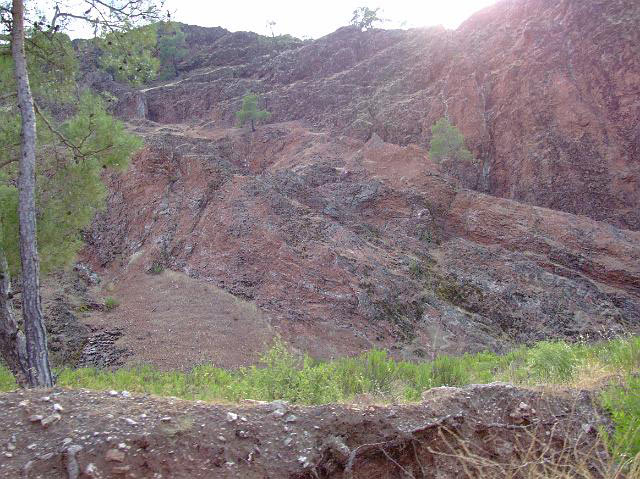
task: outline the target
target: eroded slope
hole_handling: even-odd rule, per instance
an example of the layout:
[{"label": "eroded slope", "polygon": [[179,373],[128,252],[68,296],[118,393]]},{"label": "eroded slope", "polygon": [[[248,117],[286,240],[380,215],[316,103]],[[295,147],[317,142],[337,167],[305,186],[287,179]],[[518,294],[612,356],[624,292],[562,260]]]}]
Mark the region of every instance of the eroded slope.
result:
[{"label": "eroded slope", "polygon": [[[296,123],[269,125],[252,134],[242,130],[214,130],[152,125],[142,122],[137,128],[149,145],[134,160],[127,174],[112,177],[108,209],[94,225],[87,254],[97,267],[114,267],[126,285],[127,267],[133,256],[144,271],[158,263],[254,302],[267,320],[292,344],[319,357],[348,354],[373,347],[387,347],[406,357],[507,348],[513,344],[555,337],[570,339],[606,337],[628,331],[637,331],[640,325],[640,234],[583,217],[532,206],[467,190],[428,159],[425,149],[415,146],[400,147],[374,137],[367,142],[311,131]],[[110,313],[109,321],[125,320],[129,310],[125,307]],[[184,304],[180,312],[189,317],[191,304]],[[206,334],[204,320],[197,334]]]},{"label": "eroded slope", "polygon": [[304,120],[306,124],[366,140],[375,133],[388,143],[429,145],[431,124],[445,114],[462,130],[478,161],[462,174],[466,187],[540,206],[588,216],[628,229],[640,229],[640,62],[636,47],[640,42],[640,4],[634,0],[566,0],[551,2],[544,0],[504,0],[474,16],[454,32],[438,28],[403,31],[374,30],[363,32],[348,26],[313,42],[283,44],[252,34],[186,27],[191,53],[181,66],[180,80],[123,96],[118,110],[126,117],[141,116],[162,123],[199,123],[219,128],[231,126],[242,96],[248,89],[261,93],[274,122]]}]

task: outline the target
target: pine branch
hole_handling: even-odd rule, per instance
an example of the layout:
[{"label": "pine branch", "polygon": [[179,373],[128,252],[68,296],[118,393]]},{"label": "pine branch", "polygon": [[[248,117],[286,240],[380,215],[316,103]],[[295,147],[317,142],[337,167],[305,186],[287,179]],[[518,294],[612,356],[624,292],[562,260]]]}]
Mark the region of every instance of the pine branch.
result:
[{"label": "pine branch", "polygon": [[47,127],[53,134],[59,138],[61,142],[71,149],[77,156],[83,157],[85,156],[77,146],[71,142],[57,129],[51,124],[46,116],[41,111],[34,101],[34,107],[36,112],[41,118],[44,122]]},{"label": "pine branch", "polygon": [[[66,136],[53,126],[46,116],[41,111],[34,101],[34,108],[37,113],[42,119],[47,127],[54,135],[58,137],[61,142],[73,151],[75,156],[79,158],[85,159],[89,157],[103,152],[108,150],[114,146],[112,143],[102,148],[92,151],[83,152],[80,147],[71,142]],[[93,132],[90,132],[81,143],[83,143]]]}]

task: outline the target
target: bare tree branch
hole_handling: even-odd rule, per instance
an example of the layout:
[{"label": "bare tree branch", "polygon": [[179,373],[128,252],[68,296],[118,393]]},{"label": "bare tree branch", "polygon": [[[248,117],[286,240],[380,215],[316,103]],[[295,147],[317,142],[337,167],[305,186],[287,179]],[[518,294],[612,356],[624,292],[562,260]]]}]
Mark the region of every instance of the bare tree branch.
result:
[{"label": "bare tree branch", "polygon": [[94,28],[94,34],[97,35],[99,27],[105,28],[111,31],[121,30],[125,23],[135,22],[138,20],[158,20],[160,16],[159,12],[165,1],[161,1],[158,6],[145,0],[131,0],[120,6],[108,3],[101,0],[84,0],[88,8],[83,14],[67,11],[65,12],[61,11],[59,5],[55,6],[54,14],[49,25],[49,30],[55,30],[58,26],[58,20],[64,18],[69,18],[79,20],[91,24]]}]

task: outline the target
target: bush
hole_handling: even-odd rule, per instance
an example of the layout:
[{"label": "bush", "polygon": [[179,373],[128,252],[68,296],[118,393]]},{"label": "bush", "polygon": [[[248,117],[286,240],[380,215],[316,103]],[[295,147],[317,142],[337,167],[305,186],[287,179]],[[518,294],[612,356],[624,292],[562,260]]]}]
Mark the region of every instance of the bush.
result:
[{"label": "bush", "polygon": [[544,341],[535,345],[528,353],[527,366],[532,380],[556,383],[567,382],[573,378],[577,362],[577,358],[574,349],[569,345],[563,342],[548,342]]},{"label": "bush", "polygon": [[161,274],[164,270],[165,268],[163,264],[159,262],[155,261],[154,261],[148,271],[148,273],[153,275],[157,275]]},{"label": "bush", "polygon": [[462,361],[458,358],[452,358],[446,355],[437,357],[432,364],[432,387],[445,386],[460,386],[469,384],[470,380],[469,370],[465,368]]},{"label": "bush", "polygon": [[104,299],[104,306],[107,311],[111,311],[116,308],[120,305],[119,301],[113,297],[109,296]]},{"label": "bush", "polygon": [[613,454],[622,456],[631,460],[640,453],[640,377],[636,375],[628,375],[625,385],[610,387],[602,396],[602,404],[610,413],[615,425],[615,431],[612,438],[605,434]]},{"label": "bush", "polygon": [[9,369],[5,365],[0,362],[0,392],[5,391],[10,391],[17,388],[17,385],[13,376]]},{"label": "bush", "polygon": [[458,128],[453,125],[445,118],[441,118],[431,128],[432,137],[431,138],[429,155],[431,160],[439,162],[446,158],[451,160],[460,161],[469,161],[473,160],[473,156],[469,150],[465,148],[464,141],[464,137]]},{"label": "bush", "polygon": [[596,348],[596,357],[601,361],[618,367],[626,372],[630,372],[640,367],[640,337],[630,337],[632,338],[614,340],[604,343]]},{"label": "bush", "polygon": [[[593,346],[571,345],[561,342],[542,342],[531,348],[521,347],[505,355],[499,355],[487,352],[459,357],[439,356],[432,361],[414,362],[393,360],[384,350],[372,350],[351,358],[342,358],[328,362],[295,355],[279,339],[262,357],[258,365],[233,371],[224,370],[211,365],[199,365],[190,372],[161,372],[150,366],[141,366],[120,369],[115,372],[91,369],[65,370],[60,372],[59,385],[97,389],[121,389],[194,399],[234,401],[245,398],[261,400],[283,399],[302,404],[319,404],[337,401],[348,401],[359,395],[368,394],[380,401],[418,400],[425,389],[441,386],[458,386],[502,380],[523,384],[534,382],[541,383],[556,383],[569,381],[598,357],[605,358],[597,364],[610,370],[619,370],[619,361],[628,362],[638,343],[638,337]],[[12,381],[5,381],[0,367],[0,386],[4,391],[11,387]]]}]

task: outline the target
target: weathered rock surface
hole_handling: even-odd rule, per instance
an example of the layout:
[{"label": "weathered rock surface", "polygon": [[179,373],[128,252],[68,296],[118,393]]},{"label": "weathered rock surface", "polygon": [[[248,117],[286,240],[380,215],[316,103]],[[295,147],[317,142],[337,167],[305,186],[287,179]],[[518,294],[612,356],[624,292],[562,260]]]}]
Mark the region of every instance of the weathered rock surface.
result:
[{"label": "weathered rock surface", "polygon": [[[54,272],[42,279],[42,300],[51,361],[55,367],[66,366],[92,366],[103,367],[121,365],[128,352],[115,346],[115,342],[122,332],[107,325],[99,328],[88,325],[84,321],[91,313],[102,308],[102,304],[98,302],[92,290],[95,285],[99,284],[99,276],[85,265],[79,262],[73,270]],[[18,311],[21,307],[21,285],[18,277],[13,302]]]},{"label": "weathered rock surface", "polygon": [[[281,333],[295,345],[322,358],[374,347],[388,347],[407,357],[507,348],[513,344],[554,337],[570,339],[607,337],[640,328],[640,233],[622,229],[584,217],[532,206],[467,190],[428,159],[426,151],[418,146],[397,146],[372,137],[368,142],[311,131],[294,122],[267,126],[252,134],[239,130],[214,130],[138,124],[149,146],[136,157],[126,175],[112,177],[108,210],[97,220],[89,239],[87,254],[99,266],[127,267],[133,257],[150,267],[155,261],[255,302]],[[110,321],[120,313],[110,312]]]},{"label": "weathered rock surface", "polygon": [[261,93],[274,122],[304,120],[306,124],[366,140],[376,134],[389,143],[429,145],[431,124],[446,114],[461,128],[479,162],[459,172],[466,186],[498,196],[587,216],[629,229],[640,230],[640,57],[636,51],[640,40],[640,4],[634,0],[561,0],[504,0],[475,15],[454,32],[438,28],[403,31],[371,30],[363,33],[349,26],[313,42],[279,44],[253,34],[188,27],[187,34],[192,53],[181,66],[181,79],[136,93],[122,94],[119,110],[124,117],[144,117],[162,123],[196,123],[224,127],[232,125],[242,95],[249,89]]},{"label": "weathered rock surface", "polygon": [[[135,333],[134,356],[176,368],[158,355],[166,343],[191,353],[180,356],[179,367],[211,358],[223,366],[244,364],[239,356],[210,354],[211,349],[241,351],[236,342],[243,327],[232,320],[242,308],[219,303],[212,291],[209,307],[194,299],[180,301],[181,327],[157,326],[173,317],[144,304],[145,294],[132,286],[143,269],[149,271],[160,265],[220,288],[257,307],[257,333],[246,341],[251,354],[276,331],[302,350],[323,358],[384,346],[405,357],[508,348],[514,344],[550,338],[602,338],[640,329],[640,138],[640,56],[640,3],[630,0],[558,1],[504,0],[472,17],[455,32],[436,28],[401,31],[342,29],[317,41],[280,43],[252,34],[185,26],[191,51],[176,81],[134,92],[120,86],[117,110],[146,140],[147,147],[134,160],[128,173],[110,178],[110,202],[88,235],[87,259],[97,268],[108,268],[118,279],[124,306],[101,320]],[[469,164],[430,162],[427,150],[432,123],[446,113],[460,126],[478,160]],[[250,89],[262,94],[272,121],[255,133],[230,128],[242,95]],[[200,338],[191,339],[194,326],[200,328]]]}]

